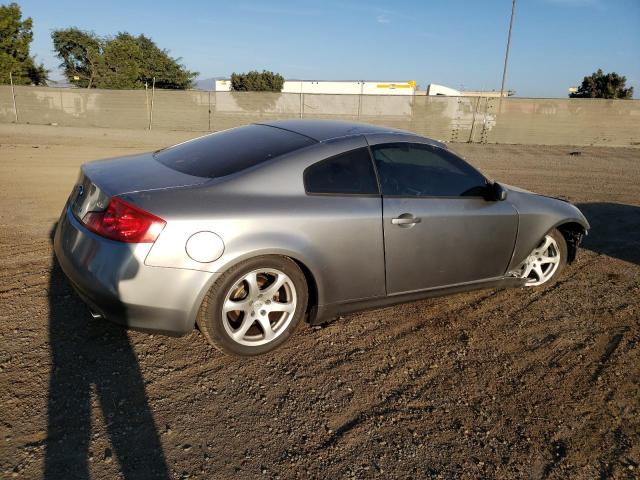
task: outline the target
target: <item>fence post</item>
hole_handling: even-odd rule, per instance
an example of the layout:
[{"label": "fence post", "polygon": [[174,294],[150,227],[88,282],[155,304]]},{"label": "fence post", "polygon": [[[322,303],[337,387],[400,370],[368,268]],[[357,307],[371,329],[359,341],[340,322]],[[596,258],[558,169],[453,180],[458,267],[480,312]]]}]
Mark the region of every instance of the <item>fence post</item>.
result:
[{"label": "fence post", "polygon": [[145,81],[145,111],[147,115],[147,119],[148,119],[150,114],[149,111],[149,106],[148,87],[148,83],[149,82]]},{"label": "fence post", "polygon": [[9,73],[12,94],[15,122],[17,125],[18,121],[18,114],[16,104],[15,92],[14,87],[12,76],[12,72]]},{"label": "fence post", "polygon": [[154,103],[155,85],[155,77],[153,77],[152,84],[151,107],[150,105],[150,109],[149,120],[148,130],[152,130],[153,112]]},{"label": "fence post", "polygon": [[473,112],[472,121],[471,125],[469,138],[467,143],[473,143],[473,137],[476,118],[476,116],[479,106],[481,98],[482,97],[478,96],[477,99],[475,107]]},{"label": "fence post", "polygon": [[218,94],[217,90],[213,90],[213,100],[214,100],[211,111],[210,118],[212,131],[215,130],[216,126],[215,121],[215,112],[217,108]]},{"label": "fence post", "polygon": [[[489,97],[485,98],[485,103],[483,117],[483,126],[481,134],[480,142],[478,143],[485,144],[487,143],[488,130],[487,127],[487,118],[489,107]],[[496,120],[497,122],[497,117]]]},{"label": "fence post", "polygon": [[211,131],[211,91],[212,90],[208,91],[208,131]]}]

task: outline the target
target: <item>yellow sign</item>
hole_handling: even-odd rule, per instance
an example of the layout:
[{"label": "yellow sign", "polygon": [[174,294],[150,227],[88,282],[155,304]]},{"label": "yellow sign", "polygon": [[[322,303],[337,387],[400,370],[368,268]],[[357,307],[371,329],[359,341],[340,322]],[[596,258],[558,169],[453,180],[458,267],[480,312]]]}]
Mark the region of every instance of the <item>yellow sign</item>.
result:
[{"label": "yellow sign", "polygon": [[392,89],[399,88],[413,88],[412,84],[406,83],[408,84],[395,84],[391,83],[393,84],[377,84],[377,88],[388,88]]},{"label": "yellow sign", "polygon": [[76,80],[80,80],[80,77],[79,76],[75,76],[74,75],[73,80],[78,81]]}]

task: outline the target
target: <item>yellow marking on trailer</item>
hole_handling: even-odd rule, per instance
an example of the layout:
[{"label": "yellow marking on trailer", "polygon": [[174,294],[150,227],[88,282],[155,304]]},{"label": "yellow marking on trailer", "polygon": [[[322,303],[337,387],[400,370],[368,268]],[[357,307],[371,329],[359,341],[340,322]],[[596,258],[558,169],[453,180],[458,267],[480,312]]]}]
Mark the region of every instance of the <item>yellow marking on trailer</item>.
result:
[{"label": "yellow marking on trailer", "polygon": [[408,84],[377,84],[377,88],[393,88],[391,89],[400,88],[413,88],[412,85]]}]

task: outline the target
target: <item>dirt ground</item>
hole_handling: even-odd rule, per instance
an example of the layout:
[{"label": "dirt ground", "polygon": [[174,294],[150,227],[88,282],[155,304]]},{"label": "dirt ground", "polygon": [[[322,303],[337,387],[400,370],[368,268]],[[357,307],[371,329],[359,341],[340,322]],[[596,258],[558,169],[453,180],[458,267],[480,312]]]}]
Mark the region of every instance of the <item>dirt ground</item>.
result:
[{"label": "dirt ground", "polygon": [[356,314],[319,328],[301,328],[287,345],[271,354],[250,360],[225,357],[208,346],[197,331],[181,339],[127,331],[107,322],[93,320],[52,260],[49,235],[83,161],[152,149],[188,138],[192,133],[128,131],[0,125],[0,477],[5,478],[278,478],[639,478],[640,467],[640,149],[473,145],[451,146],[494,178],[545,194],[563,196],[580,205],[594,227],[578,257],[556,285],[534,289],[474,292]]}]

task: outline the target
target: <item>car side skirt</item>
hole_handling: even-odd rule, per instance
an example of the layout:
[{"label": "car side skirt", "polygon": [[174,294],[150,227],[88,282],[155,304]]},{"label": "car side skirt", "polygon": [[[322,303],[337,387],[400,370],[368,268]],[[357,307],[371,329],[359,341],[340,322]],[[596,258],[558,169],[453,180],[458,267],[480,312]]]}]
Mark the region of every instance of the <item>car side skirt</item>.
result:
[{"label": "car side skirt", "polygon": [[492,279],[449,286],[380,297],[376,297],[347,302],[313,306],[310,311],[308,322],[314,326],[327,323],[345,314],[374,309],[431,298],[483,289],[499,289],[523,287],[526,280],[514,277],[502,277]]}]

